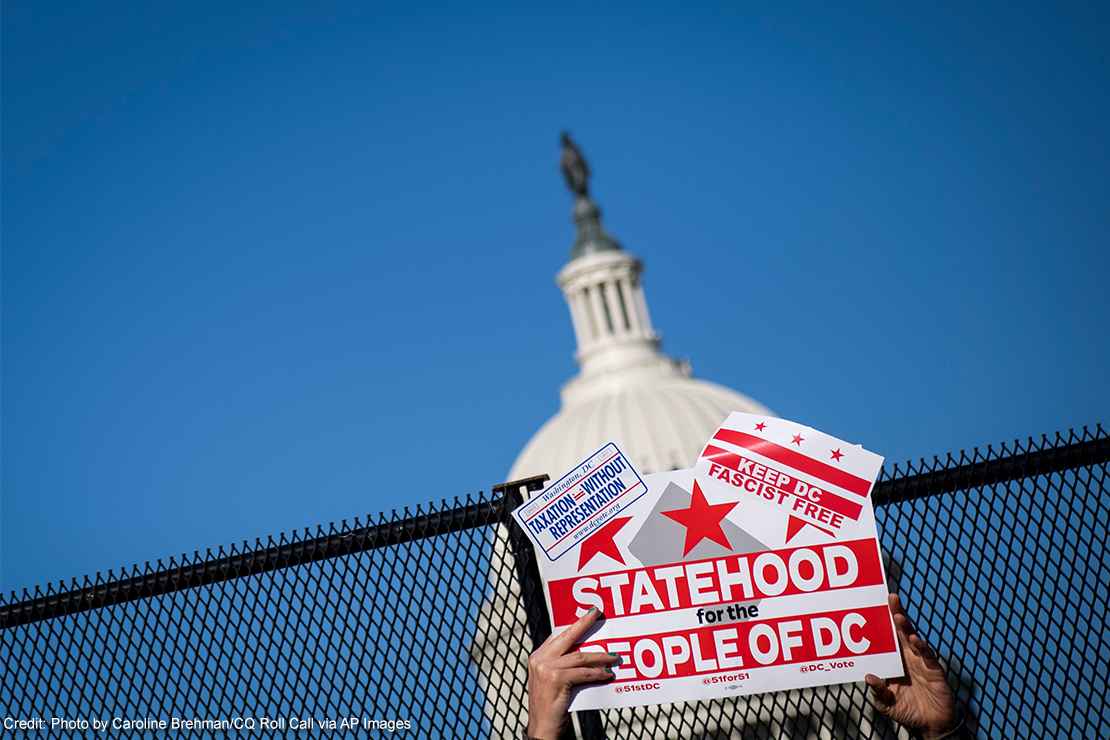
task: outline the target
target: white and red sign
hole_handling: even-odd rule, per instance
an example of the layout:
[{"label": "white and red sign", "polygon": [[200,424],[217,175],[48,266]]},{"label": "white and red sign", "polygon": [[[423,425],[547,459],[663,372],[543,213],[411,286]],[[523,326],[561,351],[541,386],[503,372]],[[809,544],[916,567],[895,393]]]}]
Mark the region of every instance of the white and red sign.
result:
[{"label": "white and red sign", "polygon": [[517,522],[552,562],[572,550],[580,549],[579,544],[613,521],[614,517],[646,493],[646,486],[642,478],[615,444],[610,442],[513,512]]},{"label": "white and red sign", "polygon": [[[614,653],[623,658],[611,682],[581,688],[572,699],[571,710],[618,707],[739,695],[861,680],[866,672],[889,678],[902,675],[902,664],[887,601],[887,589],[870,494],[883,459],[866,450],[800,424],[772,417],[732,413],[707,443],[693,469],[639,476],[631,466],[611,471],[613,502],[601,501],[579,516],[575,496],[583,492],[578,482],[612,456],[617,446],[609,444],[518,510],[517,519],[547,557],[538,558],[553,629],[562,630],[593,606],[606,616],[578,649]],[[547,533],[527,522],[589,530],[586,536],[567,538],[565,529]],[[543,516],[544,509],[565,508],[571,520]]]}]

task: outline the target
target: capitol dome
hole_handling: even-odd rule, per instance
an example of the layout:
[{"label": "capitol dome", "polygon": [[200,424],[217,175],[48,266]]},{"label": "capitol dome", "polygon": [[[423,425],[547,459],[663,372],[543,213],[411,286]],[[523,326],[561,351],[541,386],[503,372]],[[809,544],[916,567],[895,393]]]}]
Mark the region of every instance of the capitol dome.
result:
[{"label": "capitol dome", "polygon": [[615,441],[643,474],[692,466],[700,450],[731,411],[768,414],[766,409],[746,396],[721,386],[676,373],[671,377],[646,378],[625,382],[623,388],[562,409],[539,429],[523,449],[514,463],[508,479],[515,480],[543,472],[556,476],[570,469],[590,453],[608,441]]},{"label": "capitol dome", "polygon": [[731,411],[771,414],[764,406],[731,389],[691,377],[691,365],[664,356],[650,319],[641,280],[642,262],[627,252],[602,228],[600,210],[587,192],[589,169],[574,143],[564,135],[562,170],[575,199],[574,217],[577,233],[569,263],[558,273],[557,282],[567,300],[578,345],[576,356],[581,371],[562,388],[560,410],[535,433],[512,465],[507,480],[516,480],[538,474],[561,475],[607,441],[615,441],[643,474],[693,466],[700,449]]},{"label": "capitol dome", "polygon": [[[573,214],[577,234],[568,262],[555,278],[567,302],[577,342],[576,360],[580,371],[561,388],[561,409],[530,438],[511,467],[507,480],[515,481],[541,474],[562,475],[606,442],[615,441],[642,474],[692,467],[702,447],[731,411],[771,414],[757,402],[733,390],[692,377],[690,363],[666,357],[652,325],[641,279],[643,265],[602,228],[600,210],[588,193],[589,167],[573,142],[564,133],[561,168],[575,200]],[[492,589],[481,610],[469,652],[482,677],[486,701],[484,709],[493,737],[517,737],[526,722],[527,701],[515,699],[519,687],[528,685],[525,655],[505,653],[524,625],[532,630],[518,579],[504,576],[521,565],[513,554],[506,527],[495,529],[488,567]],[[680,716],[648,712],[625,718],[628,734],[640,737],[674,737],[678,726],[703,726],[720,730],[723,736],[745,731],[749,724],[765,729],[784,719],[774,715],[771,705],[745,703],[743,727],[711,718],[707,705],[686,706]]]}]

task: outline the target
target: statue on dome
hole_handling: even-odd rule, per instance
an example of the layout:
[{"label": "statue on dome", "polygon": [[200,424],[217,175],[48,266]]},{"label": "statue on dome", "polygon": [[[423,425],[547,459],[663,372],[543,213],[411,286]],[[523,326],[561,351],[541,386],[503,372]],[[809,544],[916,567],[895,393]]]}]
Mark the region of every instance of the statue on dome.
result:
[{"label": "statue on dome", "polygon": [[568,188],[579,197],[586,197],[588,193],[588,181],[590,174],[588,164],[568,132],[563,131],[561,135],[562,151],[560,162],[560,167]]}]

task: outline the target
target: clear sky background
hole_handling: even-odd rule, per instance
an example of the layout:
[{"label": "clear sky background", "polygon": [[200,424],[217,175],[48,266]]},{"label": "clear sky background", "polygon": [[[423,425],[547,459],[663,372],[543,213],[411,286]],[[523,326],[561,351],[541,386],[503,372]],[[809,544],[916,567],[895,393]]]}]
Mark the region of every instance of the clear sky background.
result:
[{"label": "clear sky background", "polygon": [[570,202],[556,168],[560,128],[574,132],[595,171],[594,188],[611,232],[645,261],[647,297],[668,353],[692,359],[695,375],[733,387],[776,410],[900,460],[1108,419],[1110,241],[1108,11],[1065,6],[931,7],[789,5],[773,10],[681,6],[621,9],[563,3],[548,8],[331,4],[245,9],[240,3],[5,4],[3,22],[2,588],[14,588],[485,488],[501,479],[527,438],[558,408],[558,386],[575,372],[571,323],[553,279],[571,245]]}]

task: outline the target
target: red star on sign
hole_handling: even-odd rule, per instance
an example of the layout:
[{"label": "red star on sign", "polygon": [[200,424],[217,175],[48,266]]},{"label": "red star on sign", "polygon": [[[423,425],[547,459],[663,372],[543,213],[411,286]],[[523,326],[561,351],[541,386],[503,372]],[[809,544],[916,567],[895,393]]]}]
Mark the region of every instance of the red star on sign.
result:
[{"label": "red star on sign", "polygon": [[792,443],[793,443],[799,446],[804,439],[800,434],[795,434],[792,439]]},{"label": "red star on sign", "polygon": [[760,422],[755,425],[755,430],[759,431],[763,431],[766,426],[766,424],[762,422]]},{"label": "red star on sign", "polygon": [[620,517],[612,520],[582,542],[580,547],[579,570],[597,554],[603,554],[620,563],[626,564],[613,538],[615,534],[633,518],[631,517]]},{"label": "red star on sign", "polygon": [[690,508],[660,512],[665,516],[686,527],[683,557],[687,554],[703,539],[707,538],[731,550],[731,546],[720,525],[721,520],[740,502],[736,501],[713,505],[709,505],[697,482],[695,480]]},{"label": "red star on sign", "polygon": [[839,462],[842,457],[843,457],[843,453],[838,449],[831,451],[831,459]]}]

